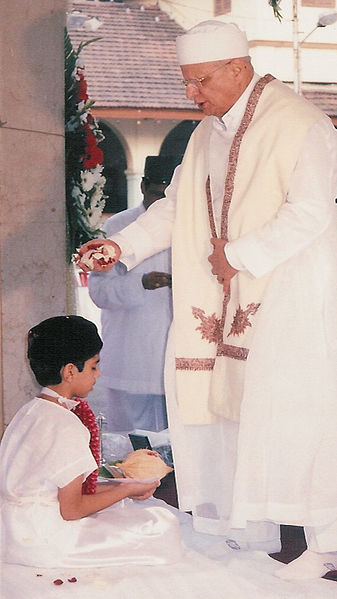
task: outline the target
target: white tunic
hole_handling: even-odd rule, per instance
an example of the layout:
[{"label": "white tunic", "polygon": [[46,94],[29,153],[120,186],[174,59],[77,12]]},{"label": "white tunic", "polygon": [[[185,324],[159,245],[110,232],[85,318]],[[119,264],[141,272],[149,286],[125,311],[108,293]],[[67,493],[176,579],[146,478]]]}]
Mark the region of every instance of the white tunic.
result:
[{"label": "white tunic", "polygon": [[[337,154],[336,131],[323,119],[310,128],[291,180],[287,201],[272,220],[259,230],[229,243],[226,247],[227,258],[238,269],[246,269],[255,277],[275,270],[275,278],[264,307],[265,321],[260,317],[259,335],[249,357],[247,379],[238,457],[239,467],[236,476],[234,512],[232,508],[231,480],[236,470],[236,428],[232,423],[192,427],[182,427],[174,398],[171,404],[171,430],[180,502],[184,509],[191,505],[198,529],[216,533],[225,532],[232,511],[234,527],[245,527],[246,521],[269,520],[286,523],[309,524],[323,522],[337,517],[337,487],[328,482],[327,468],[322,466],[328,456],[337,456],[337,436],[330,435],[329,417],[335,423],[336,398],[335,385],[331,378],[331,361],[337,336],[334,302],[336,295],[336,207],[334,203],[337,186]],[[126,256],[123,260],[130,268],[147,256],[168,246],[175,214],[175,198],[179,177],[179,167],[166,193],[166,199],[158,201],[148,212],[116,238]],[[211,182],[215,212],[219,214],[225,175],[224,160],[243,114],[250,89],[221,120],[214,118],[214,131],[208,148]],[[327,508],[324,518],[314,517],[309,493],[315,494],[315,507]],[[294,486],[294,482],[305,471],[306,484]],[[302,398],[296,411],[292,412],[300,388]],[[311,386],[318,367],[320,394],[317,385]],[[313,471],[307,467],[319,464],[314,470],[314,482],[307,484]],[[317,403],[323,393],[325,399],[322,413]],[[316,425],[319,413],[323,429],[318,431]],[[174,396],[172,377],[167,376],[168,383]],[[284,430],[292,443],[284,443]],[[306,397],[310,398],[309,405],[313,408],[305,409]],[[289,340],[294,344],[294,351],[289,352]],[[286,472],[290,467],[293,474],[287,479]],[[296,500],[296,505],[290,504],[292,495]],[[325,444],[319,444],[326,432]],[[333,334],[328,335],[330,321]],[[303,447],[303,433],[306,429],[305,442]],[[284,467],[278,470],[280,460]],[[322,454],[316,453],[321,445]]]},{"label": "white tunic", "polygon": [[[103,346],[100,356],[100,386],[126,391],[130,394],[164,394],[164,361],[168,330],[172,320],[172,298],[171,289],[167,287],[151,290],[145,289],[142,284],[143,274],[154,271],[171,273],[170,250],[165,250],[146,260],[129,272],[125,268],[123,264],[119,263],[107,273],[91,273],[89,280],[89,292],[91,298],[101,310]],[[113,216],[106,221],[104,229],[109,236],[135,221],[137,217],[145,212],[143,204],[131,209]]]},{"label": "white tunic", "polygon": [[126,564],[166,564],[179,560],[181,553],[181,545],[178,521],[172,513],[162,507],[163,503],[154,500],[148,508],[140,501],[124,500],[96,514],[74,521],[65,521],[59,512],[58,490],[82,474],[84,478],[97,467],[89,447],[89,432],[76,415],[56,404],[39,398],[35,398],[20,409],[6,430],[0,448],[1,454],[2,544],[3,562],[43,567],[75,566],[79,567]]}]

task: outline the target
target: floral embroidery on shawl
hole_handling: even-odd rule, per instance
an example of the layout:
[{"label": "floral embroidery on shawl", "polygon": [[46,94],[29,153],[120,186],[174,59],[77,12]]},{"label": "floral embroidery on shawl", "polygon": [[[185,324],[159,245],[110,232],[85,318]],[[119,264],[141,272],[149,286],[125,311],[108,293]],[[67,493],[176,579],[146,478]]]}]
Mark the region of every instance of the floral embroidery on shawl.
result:
[{"label": "floral embroidery on shawl", "polygon": [[237,309],[235,314],[231,325],[231,329],[227,336],[228,337],[231,335],[235,336],[236,335],[238,336],[243,333],[247,327],[251,327],[252,325],[249,319],[249,315],[255,315],[260,305],[260,304],[251,303],[247,305],[246,310],[243,310],[240,305]]},{"label": "floral embroidery on shawl", "polygon": [[222,333],[221,326],[221,320],[216,317],[215,312],[210,316],[205,316],[205,311],[199,308],[192,307],[193,316],[201,321],[201,324],[195,329],[201,332],[202,339],[206,339],[209,343],[217,343],[220,341]]},{"label": "floral embroidery on shawl", "polygon": [[[72,410],[76,415],[88,429],[90,433],[90,439],[89,446],[98,467],[100,466],[100,442],[98,425],[94,414],[87,402],[76,398],[80,403]],[[97,467],[86,479],[82,485],[82,494],[94,494],[96,490],[98,471]]]}]

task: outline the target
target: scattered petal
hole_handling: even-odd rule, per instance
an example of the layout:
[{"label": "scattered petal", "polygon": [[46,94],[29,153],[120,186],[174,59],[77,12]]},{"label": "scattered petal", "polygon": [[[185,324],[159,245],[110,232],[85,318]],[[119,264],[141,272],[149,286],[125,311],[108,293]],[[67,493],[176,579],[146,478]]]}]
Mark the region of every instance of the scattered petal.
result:
[{"label": "scattered petal", "polygon": [[68,578],[68,582],[72,583],[77,582],[77,578],[75,577],[71,577],[73,578]]},{"label": "scattered petal", "polygon": [[61,585],[63,584],[63,580],[59,579],[57,579],[53,581],[53,584],[57,585]]}]

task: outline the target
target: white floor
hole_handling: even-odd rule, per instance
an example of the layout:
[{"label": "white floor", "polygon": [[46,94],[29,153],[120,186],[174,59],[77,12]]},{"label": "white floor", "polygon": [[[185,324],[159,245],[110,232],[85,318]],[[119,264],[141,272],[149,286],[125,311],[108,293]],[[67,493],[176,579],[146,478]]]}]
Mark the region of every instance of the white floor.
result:
[{"label": "white floor", "polygon": [[[193,532],[190,516],[176,511],[181,521],[182,533],[187,549],[184,561],[171,566],[129,566],[109,568],[77,569],[66,571],[58,569],[48,570],[8,565],[2,566],[1,593],[2,599],[51,599],[57,596],[67,599],[326,599],[337,599],[337,583],[321,579],[313,581],[297,583],[282,581],[274,576],[274,571],[282,565],[261,552],[241,552],[231,550],[221,538]],[[112,436],[103,428],[104,451],[107,459],[122,459],[132,447],[126,435]],[[100,326],[99,311],[92,303],[88,295],[87,288],[78,287],[78,301],[81,308],[80,313]],[[87,399],[96,416],[105,412],[104,390],[100,387],[99,381]],[[61,579],[64,583],[59,586],[52,584],[55,579]],[[77,582],[67,582],[75,576]]]},{"label": "white floor", "polygon": [[[187,548],[184,560],[169,566],[122,566],[85,569],[42,569],[11,565],[2,565],[1,599],[53,599],[58,596],[67,599],[337,599],[337,583],[321,579],[308,582],[295,583],[283,581],[277,578],[273,574],[281,565],[262,552],[246,552],[232,551],[220,538],[196,533],[192,530],[191,519],[187,514],[180,514],[182,534]],[[63,580],[63,585],[57,586],[52,582],[57,579]],[[67,582],[75,576],[77,582]]]}]

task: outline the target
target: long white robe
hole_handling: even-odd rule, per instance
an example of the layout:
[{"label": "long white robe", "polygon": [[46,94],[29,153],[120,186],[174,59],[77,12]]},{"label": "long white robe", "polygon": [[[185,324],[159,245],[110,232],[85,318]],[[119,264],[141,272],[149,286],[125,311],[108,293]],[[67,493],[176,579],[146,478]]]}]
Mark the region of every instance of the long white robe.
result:
[{"label": "long white robe", "polygon": [[[273,322],[277,331],[281,320],[284,340],[293,330],[297,343],[297,350],[312,346],[313,352],[311,362],[306,363],[306,353],[302,353],[305,372],[315,363],[323,362],[319,356],[326,355],[328,338],[322,334],[322,327],[311,327],[310,309],[303,312],[307,323],[295,331],[303,306],[299,305],[299,312],[292,311],[293,322],[289,320],[285,305],[297,292],[296,263],[307,250],[314,265],[303,274],[302,304],[304,297],[310,306],[312,296],[320,295],[314,314],[322,316],[324,306],[323,295],[332,315],[333,299],[336,295],[335,277],[330,275],[330,267],[336,269],[336,262],[329,261],[327,276],[321,266],[334,254],[336,246],[335,206],[334,201],[337,185],[337,155],[336,132],[324,118],[310,128],[291,179],[287,200],[275,217],[260,229],[231,242],[226,247],[226,254],[230,262],[238,269],[246,269],[255,277],[275,270],[275,285],[271,287],[272,300],[268,305],[268,336],[264,334],[262,317],[260,321],[261,351],[256,356],[259,366],[260,383],[266,391],[259,407],[260,423],[253,416],[255,405],[249,401],[249,380],[253,389],[255,383],[252,375],[247,382],[245,408],[238,455],[240,467],[236,475],[236,425],[225,421],[219,425],[182,427],[173,397],[168,398],[171,430],[180,504],[183,509],[192,508],[197,529],[221,534],[228,529],[232,505],[225,506],[223,498],[226,493],[230,505],[231,494],[228,490],[232,477],[236,477],[235,502],[244,509],[239,518],[234,505],[234,526],[244,526],[246,521],[269,520],[286,523],[282,516],[274,518],[267,509],[260,510],[258,515],[246,505],[244,484],[250,452],[259,443],[259,457],[254,464],[249,463],[251,492],[258,491],[264,465],[259,461],[262,455],[270,455],[268,469],[272,473],[278,465],[276,457],[282,455],[285,463],[291,464],[294,473],[303,471],[302,454],[308,453],[307,463],[315,463],[318,440],[324,432],[317,434],[312,429],[312,412],[305,411],[302,417],[301,431],[310,426],[312,433],[310,447],[303,448],[301,436],[293,432],[291,448],[283,444],[282,428],[290,426],[292,416],[283,411],[282,381],[287,378],[288,352],[275,347],[278,362],[265,361],[274,336]],[[131,268],[146,256],[168,246],[175,213],[175,192],[180,179],[178,168],[167,193],[167,198],[158,202],[147,213],[115,239],[122,247],[125,263]],[[226,171],[223,165],[247,102],[245,93],[223,118],[224,125],[214,117],[214,130],[208,147],[212,193],[215,213],[219,214]],[[279,424],[279,434],[274,438],[269,429],[267,405],[263,401],[268,392],[265,376],[279,387],[280,398],[275,416],[275,423]],[[293,358],[294,389],[302,385],[303,397],[310,391],[311,378],[304,376],[304,369],[296,369]],[[333,420],[336,398],[333,387],[323,375],[324,391],[330,398],[325,401],[327,421],[330,410]],[[320,501],[325,502],[323,489],[327,481],[326,468],[319,471],[314,485],[320,489]],[[294,271],[291,279],[282,278],[279,273],[294,261]],[[337,436],[328,439],[331,456],[337,455]],[[307,487],[299,490],[304,506],[308,501]],[[278,494],[281,485],[279,480],[272,493]],[[249,362],[254,365],[254,348],[250,353]],[[266,423],[260,436],[261,419]],[[296,523],[297,516],[294,510],[292,523]],[[336,500],[331,510],[337,512]],[[325,283],[321,289],[321,276]]]}]

